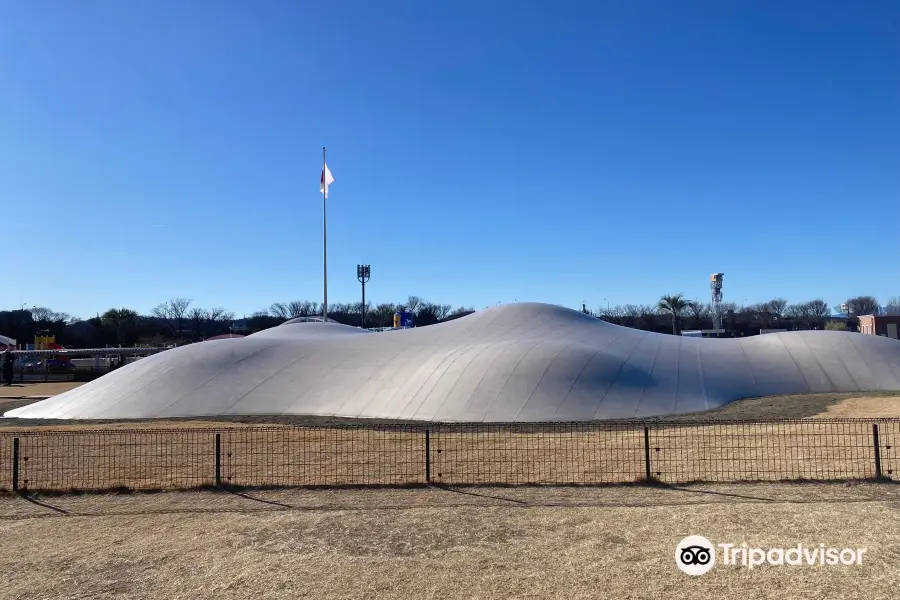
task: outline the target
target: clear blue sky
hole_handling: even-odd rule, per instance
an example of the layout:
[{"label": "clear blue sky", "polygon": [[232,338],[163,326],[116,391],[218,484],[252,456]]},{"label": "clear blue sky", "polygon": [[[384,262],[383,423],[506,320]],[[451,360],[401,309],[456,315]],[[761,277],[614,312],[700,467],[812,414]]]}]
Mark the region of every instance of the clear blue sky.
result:
[{"label": "clear blue sky", "polygon": [[372,264],[369,300],[399,301],[414,293],[432,301],[477,307],[527,299],[571,306],[654,302],[665,292],[706,299],[710,272],[725,271],[725,300],[755,302],[781,295],[795,302],[820,297],[833,304],[857,294],[898,296],[897,260],[900,231],[900,2],[646,1],[525,3],[513,0],[272,2],[150,0],[62,2],[37,1],[0,3],[0,233],[9,246],[0,287],[0,308],[37,304],[87,317],[114,305],[146,311],[172,296],[189,297],[199,306],[223,306],[241,315],[287,299],[322,300],[320,149],[325,144],[336,181],[329,197],[329,300],[357,301],[356,263]]}]

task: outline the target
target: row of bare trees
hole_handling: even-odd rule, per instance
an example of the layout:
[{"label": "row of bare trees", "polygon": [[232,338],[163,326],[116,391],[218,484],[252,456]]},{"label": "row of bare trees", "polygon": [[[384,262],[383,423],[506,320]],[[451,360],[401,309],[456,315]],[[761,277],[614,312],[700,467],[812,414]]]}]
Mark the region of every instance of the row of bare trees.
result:
[{"label": "row of bare trees", "polygon": [[[413,315],[415,324],[419,326],[429,325],[456,318],[474,312],[473,308],[460,307],[455,309],[452,305],[429,302],[417,296],[409,296],[405,303],[366,303],[365,320],[366,327],[392,327],[394,313],[405,311]],[[301,317],[318,316],[322,314],[321,304],[314,301],[274,302],[268,310],[254,313],[253,317],[270,317],[283,320]],[[362,324],[362,302],[329,304],[328,309],[328,317],[344,324],[358,326]]]},{"label": "row of bare trees", "polygon": [[[221,307],[205,308],[194,306],[190,298],[176,297],[157,305],[148,316],[129,308],[111,308],[93,318],[85,320],[76,319],[67,314],[40,307],[0,312],[0,333],[16,339],[27,344],[38,334],[52,335],[62,345],[76,347],[132,346],[136,344],[161,345],[172,343],[181,344],[205,339],[234,331],[235,318],[233,313]],[[412,313],[417,325],[429,325],[470,314],[474,309],[429,302],[417,296],[410,296],[405,303],[367,303],[365,323],[367,327],[392,327],[394,312],[405,311]],[[289,319],[322,315],[321,306],[317,301],[274,302],[269,308],[255,313],[241,322],[240,333],[250,333],[280,324]],[[329,318],[342,323],[357,326],[362,323],[362,304],[357,302],[329,304]]]},{"label": "row of bare trees", "polygon": [[155,307],[152,311],[152,315],[166,326],[176,340],[187,339],[203,339],[223,333],[229,329],[234,318],[234,314],[220,307],[208,309],[197,307],[191,307],[192,300],[180,297],[171,299]]},{"label": "row of bare trees", "polygon": [[[80,320],[45,307],[0,311],[0,333],[23,341],[31,340],[37,333],[55,336],[59,343],[76,347],[128,346],[138,343],[154,344],[181,343],[206,339],[232,330],[235,315],[223,308],[203,308],[194,306],[191,300],[178,297],[157,305],[149,315],[140,315],[130,308],[112,308],[92,319]],[[751,335],[768,328],[803,329],[821,329],[827,327],[834,314],[844,314],[850,317],[846,322],[854,329],[856,316],[877,313],[900,314],[900,297],[893,297],[882,307],[873,296],[858,296],[845,300],[846,310],[840,306],[830,307],[822,298],[793,304],[782,298],[745,306],[728,303],[721,304],[724,326],[727,331],[741,335]],[[681,328],[708,329],[713,325],[712,307],[707,303],[687,300],[682,294],[665,295],[654,305],[628,304],[603,308],[591,313],[605,320],[630,327],[654,331],[677,333]],[[474,309],[429,302],[417,296],[410,296],[404,303],[366,303],[366,327],[388,327],[392,325],[394,312],[407,311],[413,314],[416,326],[430,325],[469,314]],[[274,326],[292,318],[322,315],[319,302],[295,300],[275,303],[243,320],[242,332],[248,333]],[[329,304],[329,317],[339,322],[356,326],[362,323],[362,304],[358,302]]]},{"label": "row of bare trees", "polygon": [[[835,315],[847,316],[851,328],[856,327],[856,316],[873,314],[900,314],[900,299],[892,298],[884,308],[873,296],[855,296],[833,309],[822,298],[793,304],[782,298],[775,298],[769,301],[750,305],[740,306],[734,303],[721,303],[720,308],[725,329],[748,335],[763,329],[776,328],[799,329],[824,329]],[[711,304],[686,299],[683,294],[663,295],[655,305],[642,305],[630,304],[601,308],[593,314],[607,321],[635,328],[650,330],[659,330],[661,321],[666,321],[672,333],[676,334],[685,325],[693,329],[710,329],[715,321]]]}]

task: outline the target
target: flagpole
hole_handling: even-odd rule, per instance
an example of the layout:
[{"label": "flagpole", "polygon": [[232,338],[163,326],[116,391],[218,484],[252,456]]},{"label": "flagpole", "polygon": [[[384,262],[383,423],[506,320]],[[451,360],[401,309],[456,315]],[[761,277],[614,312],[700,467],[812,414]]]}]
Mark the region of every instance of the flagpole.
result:
[{"label": "flagpole", "polygon": [[327,321],[328,311],[327,288],[327,238],[326,215],[327,184],[326,147],[322,148],[323,154],[322,183],[323,191],[323,320]]}]

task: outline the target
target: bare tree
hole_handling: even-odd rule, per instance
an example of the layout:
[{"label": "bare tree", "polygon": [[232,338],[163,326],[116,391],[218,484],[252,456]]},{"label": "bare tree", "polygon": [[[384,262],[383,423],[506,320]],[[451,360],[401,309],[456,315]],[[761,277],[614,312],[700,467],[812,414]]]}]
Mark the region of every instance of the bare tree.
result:
[{"label": "bare tree", "polygon": [[316,316],[320,315],[322,311],[318,302],[309,301],[296,302],[293,302],[289,304],[290,311],[293,317],[291,318]]},{"label": "bare tree", "polygon": [[827,303],[821,299],[816,299],[807,303],[809,308],[809,314],[811,322],[815,324],[818,329],[823,328],[826,320],[830,314],[830,309]]},{"label": "bare tree", "polygon": [[153,309],[152,314],[164,322],[171,330],[176,340],[180,340],[185,329],[185,322],[187,318],[187,312],[192,300],[183,298],[174,298],[157,306]]},{"label": "bare tree", "polygon": [[631,304],[627,304],[621,307],[622,314],[626,317],[637,318],[647,314],[647,307],[640,305]]},{"label": "bare tree", "polygon": [[[360,326],[362,323],[363,305],[361,301],[352,304],[352,311],[355,313],[360,315]],[[371,302],[367,301],[365,304],[365,312],[367,316],[372,310],[373,306]]]},{"label": "bare tree", "polygon": [[437,314],[437,305],[427,302],[423,302],[419,304],[417,311],[414,314],[414,322],[417,326],[421,326],[435,324],[439,321]]},{"label": "bare tree", "polygon": [[789,303],[786,299],[778,297],[780,298],[775,298],[769,301],[768,304],[771,315],[779,319],[783,318],[785,317],[787,308]]},{"label": "bare tree", "polygon": [[34,322],[47,324],[52,323],[66,323],[70,321],[72,317],[68,314],[63,312],[57,312],[45,307],[34,307],[29,311]]},{"label": "bare tree", "polygon": [[411,313],[416,314],[426,302],[420,297],[414,295],[410,295],[405,306],[404,307],[406,311]]},{"label": "bare tree", "polygon": [[280,302],[276,302],[271,305],[268,310],[268,314],[281,319],[286,320],[290,318],[290,312],[288,308],[286,303]]},{"label": "bare tree", "polygon": [[[306,317],[320,314],[319,305],[317,302],[303,301],[296,300],[288,302],[277,302],[272,304],[269,309],[269,313],[273,316],[285,320],[301,317]],[[330,311],[335,307],[329,306]]]},{"label": "bare tree", "polygon": [[452,305],[448,304],[435,304],[435,313],[439,321],[444,321],[452,313],[453,309]]},{"label": "bare tree", "polygon": [[210,320],[214,322],[229,323],[234,320],[234,313],[231,312],[221,307],[209,309]]},{"label": "bare tree", "polygon": [[233,321],[234,314],[220,307],[209,309],[195,308],[188,310],[187,317],[190,322],[195,339],[203,339],[219,333],[226,327],[226,323]]},{"label": "bare tree", "polygon": [[600,315],[600,318],[609,321],[619,318],[623,317],[623,312],[621,307],[617,305],[611,306],[602,306],[598,307],[596,314]]},{"label": "bare tree", "polygon": [[693,327],[700,329],[703,329],[705,322],[711,319],[712,310],[710,304],[699,302],[693,302],[687,307],[689,315],[690,315],[693,321]]},{"label": "bare tree", "polygon": [[723,314],[734,313],[738,311],[738,305],[734,302],[722,302],[720,306],[721,310],[722,310]]},{"label": "bare tree", "polygon": [[886,314],[893,315],[900,315],[900,297],[895,296],[889,299],[886,306],[885,305]]},{"label": "bare tree", "polygon": [[762,328],[767,328],[772,316],[770,303],[766,302],[752,305],[746,307],[744,312],[748,315],[751,323],[758,325]]},{"label": "bare tree", "polygon": [[393,316],[397,309],[396,305],[392,303],[382,303],[377,305],[368,312],[367,319],[367,323],[373,327],[387,327],[392,325],[393,321]]},{"label": "bare tree", "polygon": [[205,325],[209,318],[209,312],[205,309],[194,307],[187,312],[187,318],[190,322],[193,335],[195,339],[202,339],[204,336]]},{"label": "bare tree", "polygon": [[799,303],[795,304],[791,304],[786,310],[787,316],[792,319],[795,323],[800,325],[805,328],[809,328],[811,320],[811,309],[809,303]]},{"label": "bare tree", "polygon": [[866,315],[875,315],[879,313],[880,306],[877,300],[871,296],[859,296],[857,297],[851,298],[846,301],[851,315],[855,316]]}]

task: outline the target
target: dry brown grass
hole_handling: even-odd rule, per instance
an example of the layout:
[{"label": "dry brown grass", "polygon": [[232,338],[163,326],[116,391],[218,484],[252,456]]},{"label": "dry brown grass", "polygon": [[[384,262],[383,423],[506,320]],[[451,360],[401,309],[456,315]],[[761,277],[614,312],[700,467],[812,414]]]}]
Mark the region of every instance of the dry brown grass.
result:
[{"label": "dry brown grass", "polygon": [[[103,432],[94,432],[99,423],[43,422],[9,420],[0,431],[0,489],[11,489],[11,437],[20,437],[20,485],[29,489],[165,489],[195,487],[215,484],[215,436],[221,434],[221,483],[241,486],[290,485],[371,485],[425,483],[425,436],[422,428],[336,428],[313,418],[298,417],[290,421],[319,427],[263,426],[267,417],[237,417],[231,420],[171,420],[102,422]],[[649,430],[651,478],[666,482],[807,479],[819,480],[868,478],[876,475],[872,423],[819,422],[703,424],[690,415],[676,424],[657,424]],[[598,425],[563,428],[536,426],[530,428],[474,427],[466,430],[431,428],[430,461],[432,481],[451,484],[579,483],[584,484],[626,483],[646,479],[643,426],[638,424]],[[781,405],[783,414],[815,412],[813,416],[885,416],[900,402],[895,395],[821,395],[745,400],[702,416],[764,418]],[[900,423],[886,422],[879,424],[882,474],[892,479],[900,475]]]},{"label": "dry brown grass", "polygon": [[[710,597],[785,598],[895,598],[900,585],[900,531],[894,526],[900,502],[900,488],[889,484],[841,485],[746,484],[741,486],[692,486],[682,489],[638,488],[519,488],[464,490],[260,491],[250,494],[176,493],[128,496],[74,496],[0,499],[0,571],[6,574],[0,597],[11,599],[88,598],[181,599],[310,598],[461,599],[484,598],[657,598],[693,600]],[[720,566],[696,579],[678,572],[674,560],[675,543],[687,534],[703,534],[715,543],[748,543],[765,547],[825,544],[868,549],[862,565],[849,567],[762,567],[752,570]]]},{"label": "dry brown grass", "polygon": [[25,382],[23,383],[15,383],[10,386],[4,386],[0,385],[0,398],[5,398],[35,396],[54,396],[81,386],[84,382]]},{"label": "dry brown grass", "polygon": [[[900,392],[872,392],[868,393],[831,393],[787,395],[745,399],[733,402],[717,409],[675,417],[679,421],[710,420],[758,420],[849,417],[900,417]],[[241,416],[202,417],[194,419],[176,418],[134,420],[98,420],[62,421],[31,419],[0,420],[0,426],[68,428],[113,427],[227,426],[235,423],[252,424],[283,424],[288,425],[329,424],[335,422],[353,422],[353,419],[302,416],[247,415]],[[7,411],[39,401],[25,396],[52,396],[84,384],[72,382],[56,383],[17,384],[10,388],[0,387],[0,411]]]},{"label": "dry brown grass", "polygon": [[[159,489],[186,488],[215,484],[216,435],[220,440],[220,483],[238,486],[305,485],[389,485],[420,484],[426,481],[425,434],[422,428],[388,427],[363,428],[246,426],[234,427],[163,428],[147,431],[123,427],[106,430],[0,430],[0,488],[11,489],[11,439],[19,438],[20,460],[19,483],[24,489],[43,490]],[[872,478],[876,472],[871,422],[810,421],[778,423],[655,424],[648,433],[652,479],[667,482],[809,479],[819,480]],[[632,424],[597,426],[508,428],[502,427],[430,428],[430,474],[433,482],[451,484],[600,484],[636,482],[646,478],[644,427]],[[900,439],[900,422],[879,423],[882,472],[889,478],[900,472],[896,444]]]},{"label": "dry brown grass", "polygon": [[837,418],[882,417],[900,418],[900,395],[890,394],[892,395],[850,397],[839,402],[828,406],[821,412],[814,416],[818,418]]},{"label": "dry brown grass", "polygon": [[[891,417],[900,416],[900,392],[892,391],[883,392],[851,393],[833,393],[798,394],[750,398],[733,402],[716,409],[675,417],[680,420],[716,419],[725,420],[779,419],[798,419],[828,417],[829,410],[846,405],[850,407],[847,412],[853,411],[853,406],[862,412],[844,415],[855,417]],[[854,403],[857,398],[878,398],[883,401],[878,405],[866,405]]]}]

